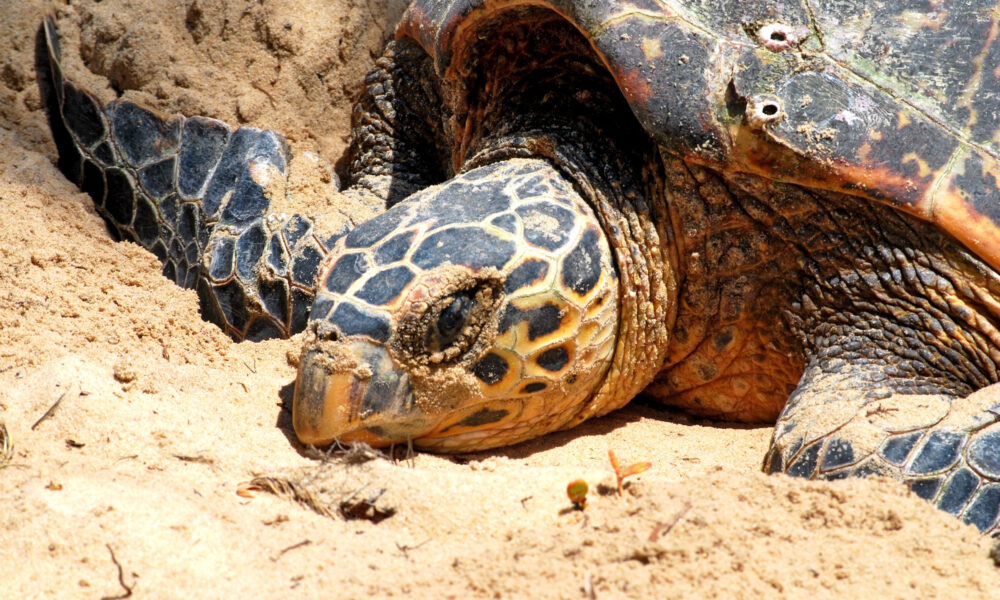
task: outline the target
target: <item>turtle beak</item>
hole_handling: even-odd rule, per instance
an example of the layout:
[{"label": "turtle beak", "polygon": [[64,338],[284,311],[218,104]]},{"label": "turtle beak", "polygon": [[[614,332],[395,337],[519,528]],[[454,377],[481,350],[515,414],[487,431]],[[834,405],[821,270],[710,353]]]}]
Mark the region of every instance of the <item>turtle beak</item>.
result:
[{"label": "turtle beak", "polygon": [[336,440],[343,442],[358,441],[375,446],[383,446],[415,439],[429,432],[427,420],[415,406],[408,374],[398,369],[387,350],[382,346],[366,341],[346,341],[330,348],[316,344],[306,348],[299,366],[293,401],[293,424],[297,436],[303,444],[326,445]]}]

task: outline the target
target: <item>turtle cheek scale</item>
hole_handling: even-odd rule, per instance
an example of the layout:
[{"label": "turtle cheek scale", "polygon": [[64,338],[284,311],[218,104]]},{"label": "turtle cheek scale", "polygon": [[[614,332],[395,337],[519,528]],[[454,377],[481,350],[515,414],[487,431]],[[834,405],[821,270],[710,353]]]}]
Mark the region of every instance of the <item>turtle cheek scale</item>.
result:
[{"label": "turtle cheek scale", "polygon": [[[611,264],[610,252],[602,236],[594,239],[586,235],[587,228],[581,225],[581,231],[574,231],[571,236],[578,244],[569,243],[563,251],[552,256],[542,248],[524,246],[520,266],[543,261],[554,266],[548,272],[529,284],[508,292],[504,306],[499,313],[496,334],[489,349],[463,370],[473,373],[475,388],[435,429],[417,442],[420,447],[443,452],[484,448],[513,443],[564,427],[603,381],[613,356],[618,324],[618,282]],[[593,278],[581,277],[575,269],[582,244],[590,246],[595,261],[601,268]],[[566,279],[578,285],[566,286]]]},{"label": "turtle cheek scale", "polygon": [[[300,442],[320,445],[334,441],[363,441],[378,447],[411,440],[419,448],[441,451],[473,450],[515,443],[566,426],[603,381],[615,351],[619,306],[619,285],[610,247],[593,212],[547,162],[516,159],[472,169],[447,183],[421,191],[337,242],[320,269],[317,295],[296,382],[293,420]],[[459,312],[466,321],[457,336],[452,329],[456,298],[464,298]],[[446,335],[439,333],[442,314],[448,314]]]}]

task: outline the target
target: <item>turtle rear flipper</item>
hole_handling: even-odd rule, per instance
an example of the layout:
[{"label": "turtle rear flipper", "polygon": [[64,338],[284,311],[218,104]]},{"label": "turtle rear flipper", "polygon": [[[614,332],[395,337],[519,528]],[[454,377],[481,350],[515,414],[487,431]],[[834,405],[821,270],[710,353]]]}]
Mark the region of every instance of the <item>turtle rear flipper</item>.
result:
[{"label": "turtle rear flipper", "polygon": [[234,130],[223,122],[203,117],[162,117],[131,102],[113,100],[104,106],[95,96],[64,78],[60,62],[59,39],[51,16],[43,24],[49,64],[47,102],[50,122],[59,154],[59,168],[93,198],[98,211],[117,237],[138,243],[155,254],[163,264],[163,274],[183,287],[197,288],[203,316],[238,340],[288,336],[304,328],[312,301],[315,275],[330,242],[339,232],[319,232],[309,217],[272,214],[272,199],[284,192],[289,154],[283,138],[275,132],[246,127]]},{"label": "turtle rear flipper", "polygon": [[966,395],[930,379],[916,378],[897,379],[887,373],[893,370],[877,363],[847,362],[829,358],[817,360],[809,367],[779,418],[770,449],[764,461],[764,470],[812,479],[838,479],[850,476],[882,475],[902,480],[914,493],[987,533],[1000,531],[1000,429],[1000,388],[997,383]]}]

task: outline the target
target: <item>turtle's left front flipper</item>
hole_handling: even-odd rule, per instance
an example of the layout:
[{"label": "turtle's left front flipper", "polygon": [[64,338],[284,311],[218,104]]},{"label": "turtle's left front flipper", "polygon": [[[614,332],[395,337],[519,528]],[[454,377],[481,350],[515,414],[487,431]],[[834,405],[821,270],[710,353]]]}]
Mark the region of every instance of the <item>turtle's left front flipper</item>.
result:
[{"label": "turtle's left front flipper", "polygon": [[322,231],[322,226],[306,216],[280,214],[273,202],[284,199],[288,154],[283,138],[274,132],[245,127],[234,130],[221,121],[200,117],[166,119],[129,101],[113,101],[103,105],[94,95],[63,78],[57,30],[50,16],[43,25],[49,63],[47,105],[61,170],[93,198],[98,211],[119,238],[136,242],[155,254],[163,264],[163,274],[185,288],[197,288],[203,317],[217,324],[237,340],[285,337],[304,328],[312,301],[315,275],[331,237],[343,231]]},{"label": "turtle's left front flipper", "polygon": [[883,363],[820,357],[811,364],[781,413],[763,469],[811,479],[837,479],[849,476],[885,475],[903,480],[915,494],[987,532],[1000,532],[1000,383],[987,386],[964,397],[956,397],[937,381],[918,378],[894,379],[892,366]]}]

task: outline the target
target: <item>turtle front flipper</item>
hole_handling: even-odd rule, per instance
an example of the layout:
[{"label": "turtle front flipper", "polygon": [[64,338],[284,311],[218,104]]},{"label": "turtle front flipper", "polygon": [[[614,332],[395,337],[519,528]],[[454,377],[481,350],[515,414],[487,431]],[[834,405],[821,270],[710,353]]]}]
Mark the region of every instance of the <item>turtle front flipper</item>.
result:
[{"label": "turtle front flipper", "polygon": [[897,378],[901,367],[841,358],[851,351],[838,356],[850,340],[828,346],[835,351],[814,359],[780,416],[763,469],[811,479],[839,479],[844,477],[879,475],[902,479],[917,495],[986,532],[1000,532],[1000,384],[994,384],[967,395],[956,396],[957,388],[945,379],[933,377]]},{"label": "turtle front flipper", "polygon": [[217,120],[201,117],[167,119],[128,101],[113,101],[103,105],[95,96],[64,78],[60,60],[59,40],[53,19],[48,17],[43,26],[49,61],[47,101],[50,123],[59,154],[59,168],[93,198],[98,211],[117,237],[138,243],[155,254],[163,264],[163,274],[185,288],[197,288],[203,316],[238,340],[285,337],[304,328],[313,298],[313,285],[318,266],[333,238],[345,231],[322,231],[322,225],[303,215],[278,214],[272,201],[284,198],[289,155],[283,138],[274,132],[247,127],[234,129]]}]

